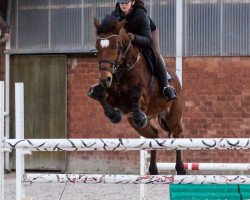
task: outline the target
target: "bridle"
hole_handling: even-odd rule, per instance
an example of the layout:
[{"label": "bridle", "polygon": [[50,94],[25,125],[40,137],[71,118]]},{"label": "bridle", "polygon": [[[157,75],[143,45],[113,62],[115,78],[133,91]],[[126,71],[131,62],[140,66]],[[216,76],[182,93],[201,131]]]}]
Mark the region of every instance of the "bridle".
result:
[{"label": "bridle", "polygon": [[[97,36],[97,38],[103,40],[107,40],[112,37],[116,37],[119,39],[118,44],[118,51],[116,60],[103,60],[105,59],[99,60],[99,65],[98,67],[100,71],[105,70],[109,71],[113,74],[115,74],[123,62],[127,59],[126,56],[126,55],[128,51],[131,46],[131,39],[125,50],[123,49],[122,40],[120,36],[114,34],[107,37],[101,37]],[[127,64],[125,70],[128,71],[132,69],[137,63],[140,59],[140,51],[139,54],[138,53],[137,58],[134,64],[131,65]],[[108,63],[112,65],[109,67],[101,65],[104,63]]]}]

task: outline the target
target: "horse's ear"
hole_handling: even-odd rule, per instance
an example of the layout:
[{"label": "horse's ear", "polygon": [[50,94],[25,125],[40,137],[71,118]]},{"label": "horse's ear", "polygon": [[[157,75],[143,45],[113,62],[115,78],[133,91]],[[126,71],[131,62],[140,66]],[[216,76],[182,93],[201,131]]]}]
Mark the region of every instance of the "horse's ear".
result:
[{"label": "horse's ear", "polygon": [[96,28],[97,29],[100,25],[99,21],[95,18],[94,19],[94,25]]},{"label": "horse's ear", "polygon": [[117,21],[116,27],[118,32],[124,27],[125,23],[125,19],[120,22]]}]

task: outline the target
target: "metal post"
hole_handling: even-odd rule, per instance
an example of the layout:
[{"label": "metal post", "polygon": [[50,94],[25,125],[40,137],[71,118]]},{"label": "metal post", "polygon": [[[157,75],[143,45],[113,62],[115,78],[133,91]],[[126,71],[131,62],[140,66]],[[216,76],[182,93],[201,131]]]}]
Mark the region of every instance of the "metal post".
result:
[{"label": "metal post", "polygon": [[0,148],[0,177],[1,175],[0,182],[0,196],[1,200],[4,200],[4,152],[3,148],[4,140],[4,82],[1,81],[0,84],[0,143],[1,141]]},{"label": "metal post", "polygon": [[[10,98],[10,94],[9,90],[10,86],[10,56],[9,54],[5,54],[5,93],[6,91],[5,96],[5,135],[6,139],[9,139],[10,137],[9,129],[10,119],[9,112],[9,108],[10,102],[9,104]],[[6,152],[5,155],[5,169],[8,171],[10,171],[10,167],[9,162],[10,158],[9,158],[10,153],[8,152]],[[6,44],[6,50],[9,50],[10,48],[10,40],[8,40]]]},{"label": "metal post", "polygon": [[[140,175],[144,176],[146,172],[145,170],[146,158],[145,153],[147,152],[144,150],[140,150]],[[144,200],[148,199],[146,197],[145,185],[143,184],[142,184],[140,186],[140,200]],[[144,137],[139,137],[142,138]]]},{"label": "metal post", "polygon": [[[15,120],[16,134],[16,138],[19,139],[24,139],[24,94],[23,83],[16,83],[15,86]],[[22,200],[23,195],[23,191],[22,182],[24,174],[24,157],[22,153],[22,149],[20,148],[21,149],[16,149],[16,200]]]},{"label": "metal post", "polygon": [[[9,93],[10,83],[9,85],[10,79],[10,55],[6,53],[6,51],[10,50],[11,43],[10,38],[6,43],[5,48],[5,93],[6,91],[5,96],[5,136],[8,140],[10,138],[9,129],[9,98]],[[10,26],[11,22],[11,12],[12,10],[13,0],[8,0],[7,3],[7,10],[6,21],[9,26]],[[9,162],[10,164],[9,158],[10,153],[8,151],[6,152],[5,153],[5,170],[10,172],[10,167]]]},{"label": "metal post", "polygon": [[176,73],[180,81],[180,82],[182,86],[182,64],[183,46],[183,0],[176,0]]}]

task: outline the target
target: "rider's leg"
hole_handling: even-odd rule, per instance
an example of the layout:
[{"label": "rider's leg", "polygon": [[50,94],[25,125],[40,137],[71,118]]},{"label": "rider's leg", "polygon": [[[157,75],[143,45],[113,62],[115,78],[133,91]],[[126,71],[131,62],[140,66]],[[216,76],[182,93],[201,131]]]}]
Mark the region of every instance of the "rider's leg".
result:
[{"label": "rider's leg", "polygon": [[160,54],[160,50],[159,37],[159,31],[157,28],[155,31],[151,32],[152,36],[152,47],[154,50],[155,51],[159,54]]},{"label": "rider's leg", "polygon": [[168,81],[167,76],[166,66],[164,60],[160,54],[159,34],[159,33],[158,29],[156,29],[156,30],[152,32],[152,46],[156,53],[157,61],[156,71],[158,76],[160,79],[163,90],[163,93],[167,98],[169,102],[177,97],[177,94],[174,88],[170,85]]},{"label": "rider's leg", "polygon": [[167,98],[168,101],[175,100],[173,99],[177,98],[177,94],[174,88],[169,84],[167,76],[167,73],[164,60],[162,56],[156,53],[157,59],[158,64],[157,65],[156,69],[158,76],[160,79],[163,89],[163,93]]}]

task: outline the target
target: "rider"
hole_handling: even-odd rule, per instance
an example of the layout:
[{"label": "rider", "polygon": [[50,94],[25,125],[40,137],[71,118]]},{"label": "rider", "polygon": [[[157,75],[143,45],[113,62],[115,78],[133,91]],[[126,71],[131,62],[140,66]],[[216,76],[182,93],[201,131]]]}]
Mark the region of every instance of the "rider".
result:
[{"label": "rider", "polygon": [[[147,16],[147,11],[142,0],[117,0],[116,9],[110,14],[116,17],[120,21],[124,19],[126,20],[124,28],[128,32],[128,36],[129,36],[133,44],[140,48],[147,54],[147,47],[151,47],[155,50],[158,64],[155,68],[157,74],[160,80],[162,89],[164,94],[168,101],[174,100],[177,96],[175,89],[168,83],[166,68],[165,63],[162,57],[159,52],[159,35],[157,34],[157,30],[155,25],[153,21]],[[87,94],[94,99],[98,99],[96,93],[100,90],[102,86],[98,85],[94,85]]]},{"label": "rider", "polygon": [[0,46],[5,44],[10,37],[9,32],[9,28],[5,20],[5,11],[7,6],[7,2],[6,0],[2,0],[1,2],[0,0]]}]

